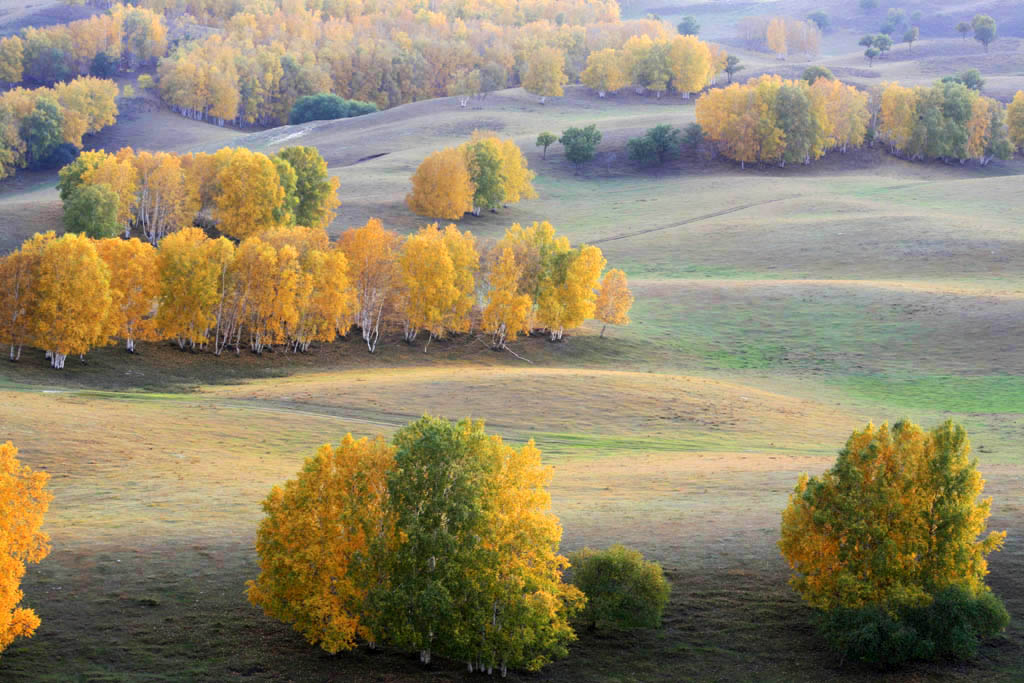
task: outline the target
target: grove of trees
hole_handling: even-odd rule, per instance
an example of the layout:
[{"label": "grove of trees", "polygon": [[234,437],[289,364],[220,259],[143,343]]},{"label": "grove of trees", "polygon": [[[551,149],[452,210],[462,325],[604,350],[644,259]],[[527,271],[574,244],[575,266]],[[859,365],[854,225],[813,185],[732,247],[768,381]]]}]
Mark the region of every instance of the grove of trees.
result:
[{"label": "grove of trees", "polygon": [[1005,628],[1009,616],[985,583],[987,555],[1003,546],[1005,531],[984,535],[992,499],[979,500],[984,483],[971,458],[966,430],[950,420],[927,432],[911,422],[870,426],[852,433],[832,468],[818,477],[801,476],[783,514],[780,550],[794,571],[790,583],[805,602],[821,612],[824,634],[841,655],[877,664],[892,665],[916,659],[967,658],[974,655],[979,641]]},{"label": "grove of trees", "polygon": [[927,87],[907,88],[895,83],[886,84],[881,91],[877,127],[877,137],[888,145],[891,151],[911,159],[942,159],[963,161],[973,159],[984,165],[994,158],[1007,159],[1012,155],[1013,147],[1007,122],[1007,109],[998,101],[981,95],[976,91],[957,81],[946,81]]},{"label": "grove of trees", "polygon": [[55,160],[63,158],[62,151],[73,157],[82,146],[82,136],[96,132],[114,123],[118,112],[116,101],[118,90],[115,82],[86,76],[66,83],[58,83],[51,88],[42,87],[34,89],[14,88],[0,94],[0,178],[12,175],[18,168],[51,166]]},{"label": "grove of trees", "polygon": [[25,28],[20,34],[0,39],[0,81],[14,85],[23,81],[37,85],[48,85],[88,74],[104,77],[113,76],[121,67],[131,69],[151,64],[166,54],[168,44],[166,24],[162,15],[149,9],[115,4],[106,13],[61,25]]},{"label": "grove of trees", "polygon": [[457,423],[426,416],[396,431],[391,441],[345,438],[337,449],[325,444],[304,466],[298,477],[272,490],[266,501],[257,541],[261,573],[249,586],[249,599],[269,616],[290,623],[308,640],[330,652],[352,649],[359,640],[417,653],[426,664],[436,655],[466,662],[470,671],[538,670],[553,659],[564,656],[575,635],[569,620],[585,602],[584,594],[561,578],[568,561],[558,553],[562,527],[550,510],[549,484],[553,468],[543,466],[533,440],[517,450],[485,432],[483,423],[464,420]]},{"label": "grove of trees", "polygon": [[651,90],[659,97],[670,87],[686,98],[710,85],[716,75],[726,68],[727,54],[717,47],[700,40],[693,35],[679,35],[658,39],[642,34],[628,39],[621,49],[608,48],[590,53],[586,67],[580,75],[581,82],[596,91],[603,98],[607,92],[615,92],[630,85],[638,91]]},{"label": "grove of trees", "polygon": [[742,84],[735,83],[723,89],[714,89],[705,94],[696,103],[696,118],[703,131],[725,156],[741,163],[808,163],[835,149],[843,151],[863,144],[869,125],[868,95],[838,81],[826,78],[817,78],[812,84],[803,79],[796,81],[784,80],[776,75],[765,75]]},{"label": "grove of trees", "polygon": [[522,200],[538,197],[531,183],[536,174],[530,170],[520,148],[510,139],[502,140],[495,134],[476,130],[470,140],[456,148],[447,148],[434,152],[421,163],[412,177],[412,189],[405,202],[413,212],[423,216],[456,220],[471,212],[477,216],[485,209],[493,210]]},{"label": "grove of trees", "polygon": [[429,341],[477,329],[490,337],[493,349],[502,350],[520,334],[543,331],[554,341],[594,316],[606,324],[627,325],[632,298],[622,271],[612,270],[601,280],[605,262],[599,248],[586,245],[574,248],[547,223],[511,227],[493,249],[481,257],[473,234],[431,224],[404,239],[372,218],[366,225],[346,231],[332,244],[322,228],[277,225],[247,236],[237,243],[223,237],[212,239],[200,228],[188,227],[168,233],[157,247],[137,239],[108,238],[95,240],[81,234],[38,234],[0,261],[0,342],[9,346],[9,359],[18,361],[23,345],[43,349],[54,368],[62,369],[68,355],[80,355],[119,338],[133,352],[138,341],[174,340],[180,349],[207,350],[216,355],[246,346],[257,355],[272,347],[305,353],[314,342],[330,343],[356,325],[372,353],[384,331],[401,329],[410,344],[422,332]]},{"label": "grove of trees", "polygon": [[790,54],[800,53],[809,56],[816,56],[820,48],[821,30],[814,20],[802,20],[789,17],[773,16],[753,16],[744,18],[739,24],[739,35],[751,48],[767,50],[774,53],[782,60]]},{"label": "grove of trees", "polygon": [[[123,148],[114,155],[101,150],[85,152],[59,172],[58,190],[64,205],[66,226],[75,232],[80,225],[92,237],[109,237],[121,231],[127,237],[135,227],[154,245],[171,232],[197,221],[214,224],[223,234],[240,239],[277,225],[292,225],[324,229],[331,221],[340,202],[337,197],[338,179],[327,175],[327,164],[314,147],[287,147],[271,157],[242,148],[224,148],[213,154],[204,153],[179,155],[162,152],[153,153]],[[108,202],[114,211],[105,211]]]},{"label": "grove of trees", "polygon": [[0,445],[0,654],[18,637],[31,637],[40,624],[40,620],[32,609],[20,606],[23,594],[19,587],[28,563],[38,563],[50,553],[49,536],[41,530],[44,516],[53,497],[46,487],[50,475],[45,472],[37,472],[19,462],[17,448],[9,441]]}]

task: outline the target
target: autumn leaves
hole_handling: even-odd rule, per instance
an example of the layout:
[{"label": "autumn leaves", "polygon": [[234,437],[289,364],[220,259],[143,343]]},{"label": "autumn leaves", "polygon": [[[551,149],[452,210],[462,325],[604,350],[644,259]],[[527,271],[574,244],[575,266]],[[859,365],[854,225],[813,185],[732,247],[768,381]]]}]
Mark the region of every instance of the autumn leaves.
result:
[{"label": "autumn leaves", "polygon": [[54,368],[63,368],[67,355],[82,354],[117,337],[133,352],[138,341],[174,340],[179,348],[220,354],[246,346],[257,355],[272,347],[303,353],[315,342],[330,343],[356,325],[371,353],[387,330],[401,329],[407,343],[425,334],[425,351],[432,340],[477,329],[490,336],[493,348],[502,349],[519,334],[543,329],[554,342],[592,316],[611,324],[626,324],[631,298],[622,271],[613,270],[600,282],[605,260],[596,246],[574,248],[547,223],[511,227],[496,247],[481,258],[473,234],[431,224],[404,239],[373,218],[364,226],[346,231],[332,245],[323,229],[277,226],[235,243],[223,237],[212,239],[200,228],[187,227],[163,237],[157,248],[137,239],[90,239],[83,235],[37,235],[0,261],[0,342],[9,345],[11,361],[19,359],[23,345],[44,349]]},{"label": "autumn leaves", "polygon": [[747,82],[709,91],[696,102],[696,120],[708,137],[717,144],[724,155],[744,165],[752,162],[775,163],[808,163],[832,149],[846,150],[863,144],[869,120],[868,95],[832,79],[818,78],[813,82],[783,80],[780,76],[766,75]]},{"label": "autumn leaves", "polygon": [[562,527],[551,511],[547,487],[553,471],[541,464],[540,453],[532,441],[517,449],[484,432],[484,423],[424,417],[400,429],[390,441],[345,438],[337,448],[324,445],[293,480],[273,489],[263,504],[266,514],[257,538],[261,574],[249,584],[248,598],[268,615],[291,624],[309,641],[331,652],[353,649],[360,641],[418,653],[425,664],[437,655],[466,662],[470,671],[537,670],[555,658],[565,656],[575,636],[569,619],[584,603],[584,595],[561,576],[569,561],[558,553]]},{"label": "autumn leaves", "polygon": [[407,205],[413,212],[427,217],[459,220],[468,212],[478,215],[484,209],[491,210],[537,196],[532,184],[535,174],[528,169],[526,160],[513,140],[502,140],[492,134],[476,131],[471,140],[455,148],[447,148],[434,152],[421,163],[412,178],[412,191],[406,198]]},{"label": "autumn leaves", "polygon": [[614,92],[630,85],[639,91],[650,90],[660,97],[670,86],[685,97],[701,90],[712,82],[715,75],[725,68],[727,54],[717,47],[704,42],[691,35],[653,38],[647,35],[637,35],[628,39],[620,49],[607,48],[590,54],[585,68],[580,76],[581,83],[597,91],[601,98],[608,92]]},{"label": "autumn leaves", "polygon": [[[289,147],[271,157],[242,148],[224,148],[215,153],[175,155],[164,152],[153,153],[123,148],[113,155],[102,151],[85,152],[60,171],[59,191],[64,202],[66,228],[99,238],[111,236],[120,230],[127,234],[135,225],[154,246],[170,232],[190,223],[215,221],[221,233],[240,239],[280,225],[326,226],[336,214],[338,179],[328,177],[326,163],[314,147]],[[77,202],[78,195],[89,191],[92,197],[109,199],[111,208],[105,215],[97,215],[98,201]],[[87,211],[79,211],[80,203]]]},{"label": "autumn leaves", "polygon": [[24,596],[19,586],[27,563],[37,563],[47,556],[50,550],[48,535],[40,530],[52,496],[45,488],[50,475],[44,472],[36,472],[19,462],[17,449],[9,441],[0,445],[0,654],[18,637],[31,637],[40,624],[40,620],[33,610],[18,606]]}]

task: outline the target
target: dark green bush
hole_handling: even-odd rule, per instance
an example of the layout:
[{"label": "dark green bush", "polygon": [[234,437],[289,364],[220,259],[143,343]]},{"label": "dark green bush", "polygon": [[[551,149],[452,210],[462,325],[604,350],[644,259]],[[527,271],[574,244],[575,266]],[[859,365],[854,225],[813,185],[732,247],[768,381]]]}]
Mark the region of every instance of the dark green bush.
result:
[{"label": "dark green bush", "polygon": [[841,608],[821,613],[819,628],[829,645],[842,659],[863,662],[883,669],[894,668],[913,661],[966,660],[976,657],[980,641],[1005,629],[1010,618],[1001,601],[989,590],[974,596],[965,587],[953,586],[937,594],[931,604],[921,607],[903,607],[894,616],[877,605],[854,609]]},{"label": "dark green bush", "polygon": [[670,588],[659,563],[645,561],[638,551],[616,544],[605,550],[584,549],[569,556],[572,569],[571,581],[587,596],[587,603],[580,617],[581,621],[591,628],[651,628],[660,626],[662,614],[668,600]]},{"label": "dark green bush", "polygon": [[358,116],[378,111],[377,105],[373,103],[345,99],[339,96],[327,93],[321,93],[302,97],[297,100],[289,115],[289,123],[294,125],[316,120],[330,120]]}]

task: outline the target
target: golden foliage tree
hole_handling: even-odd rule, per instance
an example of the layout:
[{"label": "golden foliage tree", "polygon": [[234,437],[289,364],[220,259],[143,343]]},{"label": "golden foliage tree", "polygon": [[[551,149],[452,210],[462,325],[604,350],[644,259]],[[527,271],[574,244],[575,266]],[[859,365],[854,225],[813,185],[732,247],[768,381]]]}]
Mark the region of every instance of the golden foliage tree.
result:
[{"label": "golden foliage tree", "polygon": [[525,90],[540,97],[540,102],[544,103],[549,96],[561,96],[563,92],[563,87],[569,80],[564,71],[565,65],[565,56],[564,52],[554,47],[543,47],[533,51],[526,56],[526,70],[522,80],[522,85]]},{"label": "golden foliage tree", "polygon": [[372,642],[374,637],[365,624],[366,594],[379,578],[368,552],[372,541],[391,547],[395,542],[387,501],[387,476],[394,464],[394,448],[381,438],[356,440],[348,433],[336,449],[323,445],[313,458],[308,459],[296,479],[288,481],[283,488],[275,486],[262,505],[266,516],[260,525],[256,542],[261,571],[257,580],[248,582],[248,598],[269,616],[293,625],[308,641],[332,653],[354,648],[357,638]]},{"label": "golden foliage tree", "polygon": [[0,654],[18,637],[31,637],[40,624],[40,620],[31,608],[19,607],[23,594],[19,586],[26,570],[26,563],[38,563],[50,553],[49,536],[40,529],[53,495],[45,488],[50,476],[44,472],[36,472],[19,462],[17,449],[9,441],[0,445]]},{"label": "golden foliage tree", "polygon": [[451,220],[458,220],[473,209],[473,197],[476,190],[470,178],[465,156],[458,148],[446,148],[432,153],[420,164],[412,178],[412,192],[405,198],[409,209],[420,215]]},{"label": "golden foliage tree", "polygon": [[96,241],[96,249],[109,269],[111,302],[107,324],[108,334],[124,339],[128,351],[134,353],[137,340],[154,341],[157,337],[153,319],[160,290],[157,251],[154,247],[135,238],[128,240],[113,238]]},{"label": "golden foliage tree", "polygon": [[1017,91],[1011,103],[1007,106],[1006,117],[1006,121],[1009,131],[1010,140],[1016,150],[1024,148],[1024,91]]},{"label": "golden foliage tree", "polygon": [[471,233],[460,233],[454,225],[448,225],[443,233],[436,224],[430,224],[406,239],[398,262],[402,295],[401,313],[404,320],[406,341],[412,343],[420,330],[426,331],[429,339],[444,337],[449,332],[467,331],[469,326],[469,312],[473,302],[475,287],[474,273],[478,268],[479,260]]},{"label": "golden foliage tree", "polygon": [[565,330],[579,327],[587,319],[594,315],[596,300],[596,291],[605,262],[599,247],[585,245],[568,253],[554,261],[552,272],[541,280],[537,300],[537,323],[548,331],[552,342],[562,340]]},{"label": "golden foliage tree", "polygon": [[715,74],[715,63],[708,44],[691,35],[687,36],[676,36],[670,41],[667,53],[668,68],[672,76],[672,86],[685,98],[689,98],[690,94],[701,90],[709,83]]},{"label": "golden foliage tree", "polygon": [[155,245],[170,233],[192,223],[196,210],[195,200],[188,187],[180,158],[165,152],[152,153],[144,151],[135,154],[129,147],[118,151],[118,159],[130,161],[137,171],[139,194],[136,212],[139,224],[148,240]]},{"label": "golden foliage tree", "polygon": [[625,325],[629,324],[628,312],[634,301],[634,297],[628,288],[627,277],[621,269],[610,269],[606,273],[600,284],[595,305],[595,317],[603,323],[601,334],[603,338],[606,324],[619,325]]},{"label": "golden foliage tree", "polygon": [[380,219],[370,219],[364,227],[348,229],[339,237],[338,246],[345,255],[349,266],[349,279],[355,293],[356,301],[355,324],[359,327],[370,352],[374,352],[381,333],[385,315],[394,304],[399,277],[396,266],[401,239],[396,233],[384,229]]},{"label": "golden foliage tree", "polygon": [[284,201],[284,193],[276,168],[269,158],[262,154],[252,152],[245,148],[235,148],[230,160],[219,172],[217,178],[219,194],[215,197],[217,226],[224,234],[240,239],[262,232],[275,224],[274,212]]},{"label": "golden foliage tree", "polygon": [[622,68],[622,59],[618,51],[612,48],[608,48],[590,53],[586,67],[580,77],[583,84],[598,92],[599,97],[604,98],[607,92],[615,92],[629,85],[629,80]]},{"label": "golden foliage tree", "polygon": [[793,570],[791,585],[809,605],[826,610],[878,605],[887,610],[929,604],[937,593],[950,586],[962,586],[975,595],[987,590],[983,581],[987,571],[986,555],[1002,547],[1006,532],[992,532],[983,537],[992,499],[977,500],[985,484],[969,455],[969,442],[964,428],[949,421],[927,432],[909,421],[877,427],[869,425],[851,435],[833,467],[819,477],[801,476],[783,516],[780,549]]},{"label": "golden foliage tree", "polygon": [[517,265],[515,254],[510,247],[501,248],[500,255],[491,269],[488,280],[489,284],[486,307],[483,312],[482,327],[484,332],[491,335],[493,349],[498,350],[506,348],[507,343],[515,340],[519,334],[529,332],[533,301],[530,295],[518,292],[522,268]]},{"label": "golden foliage tree", "polygon": [[158,253],[158,268],[160,280],[159,306],[156,321],[157,327],[162,335],[176,340],[180,348],[201,348],[208,342],[211,329],[217,321],[216,308],[222,297],[224,282],[223,273],[233,257],[233,246],[227,239],[210,240],[200,228],[185,228],[167,236],[161,241]]},{"label": "golden foliage tree", "polygon": [[117,221],[124,228],[126,238],[130,232],[131,224],[139,205],[138,171],[128,159],[122,158],[107,154],[95,167],[84,172],[82,176],[83,183],[94,185],[106,184],[112,189],[118,199]]},{"label": "golden foliage tree", "polygon": [[109,281],[110,273],[91,240],[83,235],[69,234],[47,241],[40,255],[34,284],[36,300],[31,317],[33,345],[45,350],[53,368],[62,369],[68,354],[85,354],[93,346],[104,344],[108,338],[106,324],[111,304]]},{"label": "golden foliage tree", "polygon": [[24,243],[19,249],[4,256],[0,261],[0,282],[5,283],[0,289],[0,342],[10,346],[9,357],[11,361],[20,360],[22,346],[32,342],[32,321],[38,301],[37,280],[40,260],[46,245],[57,237],[53,231],[41,234],[38,233]]}]

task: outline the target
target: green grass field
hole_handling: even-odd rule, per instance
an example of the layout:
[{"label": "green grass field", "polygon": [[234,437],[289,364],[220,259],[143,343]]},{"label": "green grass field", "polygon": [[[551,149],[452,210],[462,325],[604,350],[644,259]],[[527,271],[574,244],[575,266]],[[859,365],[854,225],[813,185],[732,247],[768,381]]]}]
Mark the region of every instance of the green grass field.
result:
[{"label": "green grass field", "polygon": [[[458,143],[479,127],[516,139],[527,154],[541,198],[458,223],[487,245],[514,222],[550,221],[573,241],[600,245],[610,264],[627,270],[636,299],[631,324],[600,337],[593,323],[556,345],[534,337],[513,345],[525,361],[492,351],[473,335],[415,348],[390,338],[372,357],[356,337],[297,356],[283,354],[214,358],[147,343],[135,357],[118,348],[101,349],[55,373],[34,350],[18,364],[0,364],[0,439],[13,439],[26,463],[51,473],[55,499],[47,520],[54,552],[25,577],[26,601],[44,620],[35,638],[16,642],[0,660],[3,681],[306,680],[463,680],[463,666],[440,662],[425,670],[410,656],[364,650],[330,657],[246,603],[243,584],[257,573],[254,539],[265,493],[294,473],[319,444],[355,435],[385,434],[423,413],[479,417],[512,442],[535,438],[555,472],[551,495],[564,527],[563,550],[625,542],[664,564],[674,589],[663,629],[625,634],[582,633],[569,658],[535,675],[510,674],[514,680],[592,681],[715,680],[767,681],[876,680],[875,672],[839,664],[822,649],[806,610],[786,585],[787,569],[776,548],[781,510],[799,473],[823,471],[854,427],[905,416],[928,426],[949,417],[965,422],[994,502],[991,528],[1010,530],[1005,549],[990,559],[990,582],[1014,617],[1008,632],[987,643],[971,665],[922,665],[889,677],[894,681],[1021,680],[1024,668],[1024,406],[1024,304],[1023,161],[996,162],[987,168],[906,163],[873,148],[829,157],[810,167],[741,170],[728,162],[682,159],[657,170],[639,170],[626,161],[625,140],[660,122],[685,125],[695,117],[692,103],[624,94],[604,101],[576,86],[544,106],[518,89],[496,93],[476,108],[461,109],[453,99],[418,103],[354,120],[308,124],[249,134],[188,121],[165,111],[131,115],[90,141],[94,146],[208,151],[230,143],[270,151],[292,144],[316,145],[340,179],[342,204],[332,235],[375,216],[403,234],[423,223],[403,206],[414,166],[433,149]],[[24,173],[0,186],[0,252],[39,230],[60,228],[60,208],[52,176]],[[605,137],[596,160],[576,175],[555,144],[544,161],[533,142],[538,132],[597,122]],[[959,39],[914,48],[921,60],[889,59],[867,80],[930,80],[942,69]],[[839,39],[827,46],[825,64],[853,69],[857,55]],[[1024,86],[1014,60],[992,70],[1000,89]],[[1020,54],[1007,37],[999,50]]]}]

